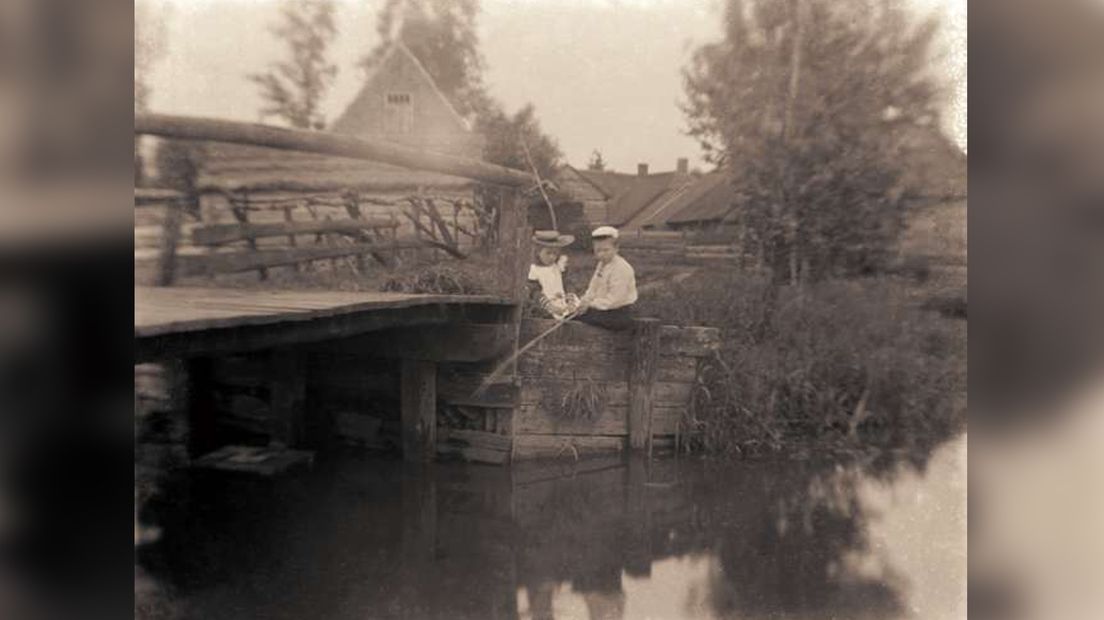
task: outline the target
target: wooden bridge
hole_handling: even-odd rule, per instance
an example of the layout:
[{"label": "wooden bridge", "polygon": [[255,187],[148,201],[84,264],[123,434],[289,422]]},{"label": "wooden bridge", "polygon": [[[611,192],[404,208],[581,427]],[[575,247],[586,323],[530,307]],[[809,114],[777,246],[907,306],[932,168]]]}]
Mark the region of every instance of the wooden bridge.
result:
[{"label": "wooden bridge", "polygon": [[[343,409],[326,412],[320,401],[360,410],[386,400],[391,391],[398,393],[399,437],[406,460],[431,460],[440,451],[475,460],[509,463],[518,451],[516,412],[524,410],[516,373],[503,388],[473,401],[472,389],[491,364],[516,352],[523,331],[521,319],[530,236],[520,194],[536,183],[529,174],[477,161],[418,151],[391,144],[316,132],[223,121],[140,114],[136,119],[136,133],[173,139],[217,141],[375,161],[467,178],[482,183],[496,202],[493,235],[494,279],[500,289],[489,295],[469,295],[322,291],[179,284],[179,277],[256,270],[264,278],[267,269],[342,256],[370,256],[387,265],[386,253],[418,245],[440,250],[441,241],[366,235],[378,222],[356,218],[310,222],[218,224],[191,230],[192,238],[208,243],[247,242],[243,253],[219,248],[196,256],[178,256],[181,214],[188,198],[164,191],[136,190],[136,204],[169,201],[156,282],[167,286],[135,286],[135,363],[164,363],[180,371],[172,396],[186,412],[188,452],[197,457],[220,447],[218,424],[225,409],[265,409],[260,430],[276,442],[292,448],[320,445],[319,418],[330,428],[342,424]],[[568,447],[577,457],[580,447],[618,448],[627,439],[633,448],[652,448],[653,393],[658,375],[669,365],[678,382],[665,391],[669,407],[687,403],[696,358],[709,349],[710,335],[700,331],[668,330],[662,334],[678,358],[665,366],[659,359],[661,332],[657,323],[646,322],[632,343],[605,337],[594,340],[616,367],[609,377],[614,393],[631,394],[596,426],[605,429],[598,438],[574,429],[566,440],[556,434],[559,425],[536,422],[539,433],[530,442],[536,454],[561,453]],[[300,247],[294,237],[304,233],[337,233],[350,236],[354,243],[333,247]],[[459,426],[438,433],[439,401],[456,407],[463,419]],[[266,235],[288,237],[289,247],[265,251],[255,242]],[[564,346],[583,362],[593,357],[568,340]],[[526,411],[542,415],[531,403]],[[363,417],[346,425],[364,425]],[[397,386],[386,383],[394,373]]]}]

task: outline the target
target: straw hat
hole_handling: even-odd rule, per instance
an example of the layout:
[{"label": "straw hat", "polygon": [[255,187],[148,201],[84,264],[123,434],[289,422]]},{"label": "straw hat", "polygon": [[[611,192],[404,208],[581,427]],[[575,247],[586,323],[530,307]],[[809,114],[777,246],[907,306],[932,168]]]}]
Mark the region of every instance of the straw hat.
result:
[{"label": "straw hat", "polygon": [[562,248],[567,246],[573,243],[575,239],[573,235],[562,234],[554,230],[539,230],[534,232],[533,239],[534,244],[545,247]]}]

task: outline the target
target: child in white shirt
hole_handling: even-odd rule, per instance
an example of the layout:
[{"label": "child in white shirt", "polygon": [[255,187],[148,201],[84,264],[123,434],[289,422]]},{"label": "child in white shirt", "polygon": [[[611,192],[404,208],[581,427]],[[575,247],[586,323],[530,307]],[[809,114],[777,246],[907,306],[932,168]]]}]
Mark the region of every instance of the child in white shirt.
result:
[{"label": "child in white shirt", "polygon": [[610,226],[601,226],[592,232],[594,254],[598,261],[593,277],[577,308],[580,321],[612,330],[626,330],[633,327],[634,305],[638,298],[634,269],[618,252],[618,230]]},{"label": "child in white shirt", "polygon": [[579,301],[575,295],[565,293],[562,276],[568,258],[561,254],[561,249],[571,244],[574,240],[573,236],[560,234],[555,231],[538,231],[534,234],[533,242],[536,247],[536,254],[534,262],[529,269],[528,280],[538,292],[538,302],[541,308],[554,318],[561,319],[575,312]]}]

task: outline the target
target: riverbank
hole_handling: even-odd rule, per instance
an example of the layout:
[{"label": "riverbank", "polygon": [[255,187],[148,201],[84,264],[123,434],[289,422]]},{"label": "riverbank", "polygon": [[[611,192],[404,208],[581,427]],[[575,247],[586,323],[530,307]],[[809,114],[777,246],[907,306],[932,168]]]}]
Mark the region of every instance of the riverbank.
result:
[{"label": "riverbank", "polygon": [[722,328],[722,348],[718,355],[705,363],[693,406],[687,413],[688,434],[683,437],[683,449],[735,454],[779,450],[787,447],[876,445],[886,447],[921,447],[951,437],[965,428],[966,322],[928,309],[917,303],[919,283],[905,278],[889,277],[829,281],[798,287],[772,285],[764,279],[741,273],[709,271],[661,287],[639,302],[641,315],[658,317],[665,323],[704,325]]}]

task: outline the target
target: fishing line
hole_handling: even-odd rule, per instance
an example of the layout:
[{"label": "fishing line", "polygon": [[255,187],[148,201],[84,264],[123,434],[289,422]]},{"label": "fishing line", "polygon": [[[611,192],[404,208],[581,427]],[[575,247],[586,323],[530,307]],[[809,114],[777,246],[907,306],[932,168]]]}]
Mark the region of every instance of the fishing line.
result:
[{"label": "fishing line", "polygon": [[508,358],[495,367],[495,369],[482,381],[477,389],[473,392],[472,397],[475,398],[482,396],[488,387],[499,379],[507,368],[518,358],[534,346],[541,340],[549,335],[561,327],[577,315],[577,311],[567,315],[561,319],[557,319],[555,324],[539,334],[520,348]]}]

